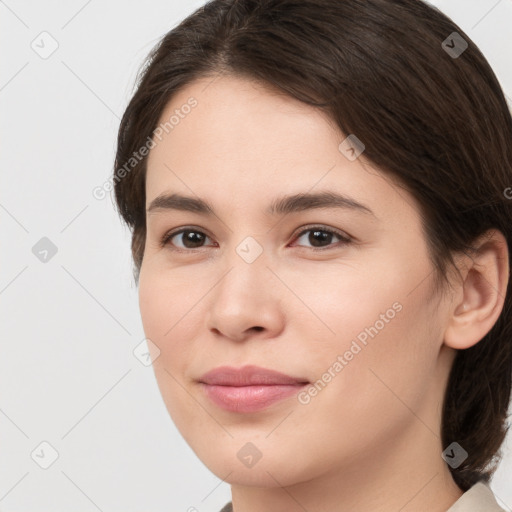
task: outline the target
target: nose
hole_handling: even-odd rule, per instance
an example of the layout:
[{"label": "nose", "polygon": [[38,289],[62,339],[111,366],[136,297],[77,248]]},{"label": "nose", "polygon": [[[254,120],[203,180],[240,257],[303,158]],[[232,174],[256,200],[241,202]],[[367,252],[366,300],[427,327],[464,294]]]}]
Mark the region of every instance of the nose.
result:
[{"label": "nose", "polygon": [[213,289],[208,303],[207,322],[207,328],[214,333],[217,337],[221,336],[236,341],[242,341],[255,335],[261,338],[266,338],[278,336],[284,326],[284,312],[282,306],[285,290],[273,273],[268,267],[266,259],[262,255],[255,261],[248,263],[235,254],[235,258],[230,259],[230,267]]}]

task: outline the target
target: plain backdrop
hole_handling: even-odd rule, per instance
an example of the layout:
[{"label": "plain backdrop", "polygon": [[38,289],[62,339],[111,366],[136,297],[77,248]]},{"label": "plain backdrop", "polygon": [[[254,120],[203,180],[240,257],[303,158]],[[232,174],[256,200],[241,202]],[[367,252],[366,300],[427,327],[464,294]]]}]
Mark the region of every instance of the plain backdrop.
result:
[{"label": "plain backdrop", "polygon": [[[138,297],[131,273],[130,236],[114,210],[112,194],[99,201],[91,191],[111,179],[118,122],[133,91],[135,73],[146,55],[163,35],[204,2],[197,0],[120,1],[76,0],[65,2],[0,0],[0,126],[2,182],[0,192],[3,256],[0,268],[1,333],[0,384],[0,509],[4,512],[184,511],[217,512],[230,498],[229,485],[211,473],[193,453],[172,423],[159,393],[151,366],[144,366],[134,354],[144,338],[138,307]],[[471,37],[491,63],[508,97],[512,97],[512,0],[447,0],[432,2],[452,18]],[[509,434],[504,448],[505,456],[491,486],[505,510],[512,507],[512,440]]]}]

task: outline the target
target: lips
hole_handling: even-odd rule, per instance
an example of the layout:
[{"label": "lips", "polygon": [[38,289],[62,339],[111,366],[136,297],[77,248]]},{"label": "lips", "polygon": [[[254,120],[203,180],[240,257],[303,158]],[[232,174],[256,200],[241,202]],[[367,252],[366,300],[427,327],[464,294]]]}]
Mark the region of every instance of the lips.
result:
[{"label": "lips", "polygon": [[287,375],[280,372],[251,365],[239,369],[225,366],[216,368],[202,376],[199,380],[202,389],[206,395],[214,404],[223,409],[231,412],[242,413],[256,412],[267,408],[274,403],[296,394],[309,383],[306,379]]},{"label": "lips", "polygon": [[309,382],[306,378],[294,377],[277,371],[252,365],[247,365],[239,369],[227,366],[218,367],[204,374],[199,380],[199,382],[212,385],[235,386],[268,385],[290,385],[305,384]]}]

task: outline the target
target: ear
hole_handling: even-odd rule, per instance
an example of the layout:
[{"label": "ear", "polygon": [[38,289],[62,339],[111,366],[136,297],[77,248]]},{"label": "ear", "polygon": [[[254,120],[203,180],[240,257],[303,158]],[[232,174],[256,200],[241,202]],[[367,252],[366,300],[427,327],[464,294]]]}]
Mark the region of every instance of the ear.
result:
[{"label": "ear", "polygon": [[445,345],[457,349],[466,349],[478,343],[492,328],[501,314],[504,305],[509,277],[509,255],[506,239],[499,230],[489,230],[475,242],[476,252],[470,256],[466,255],[459,267],[463,282],[458,284],[457,293],[453,294],[454,299],[451,304],[452,309],[445,332],[444,341]]}]

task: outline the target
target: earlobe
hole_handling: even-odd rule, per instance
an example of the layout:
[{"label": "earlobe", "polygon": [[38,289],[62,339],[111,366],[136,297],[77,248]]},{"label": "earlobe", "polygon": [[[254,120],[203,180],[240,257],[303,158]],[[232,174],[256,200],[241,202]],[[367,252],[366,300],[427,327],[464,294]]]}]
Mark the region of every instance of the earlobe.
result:
[{"label": "earlobe", "polygon": [[463,276],[463,281],[460,285],[459,299],[451,303],[452,311],[445,331],[444,344],[458,350],[469,348],[479,342],[492,328],[498,319],[503,309],[509,278],[509,257],[506,239],[500,231],[491,230],[478,239],[475,245],[476,252],[465,260],[467,264]]}]

